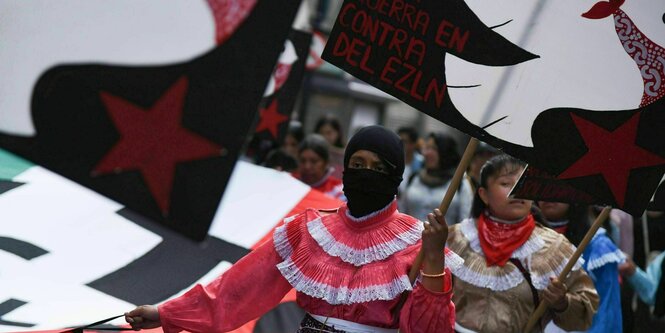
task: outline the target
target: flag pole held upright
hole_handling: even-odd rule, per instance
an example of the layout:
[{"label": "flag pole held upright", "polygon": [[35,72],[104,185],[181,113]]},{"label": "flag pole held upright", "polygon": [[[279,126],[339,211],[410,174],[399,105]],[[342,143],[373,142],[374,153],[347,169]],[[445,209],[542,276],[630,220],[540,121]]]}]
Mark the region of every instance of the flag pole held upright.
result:
[{"label": "flag pole held upright", "polygon": [[[473,157],[479,143],[478,139],[472,137],[469,142],[462,157],[452,178],[449,186],[439,207],[439,209],[443,215],[445,215],[450,205],[452,200],[460,185],[464,175]],[[421,248],[409,273],[409,278],[411,283],[415,282],[424,258],[424,254]]]},{"label": "flag pole held upright", "polygon": [[[599,228],[607,218],[611,210],[611,206],[606,206],[598,216],[575,251],[562,271],[557,278],[561,281],[565,280],[565,279],[572,269],[572,268],[582,254],[589,243]],[[545,302],[541,301],[537,308],[529,319],[524,332],[531,332],[537,322],[545,312],[547,308]]]}]

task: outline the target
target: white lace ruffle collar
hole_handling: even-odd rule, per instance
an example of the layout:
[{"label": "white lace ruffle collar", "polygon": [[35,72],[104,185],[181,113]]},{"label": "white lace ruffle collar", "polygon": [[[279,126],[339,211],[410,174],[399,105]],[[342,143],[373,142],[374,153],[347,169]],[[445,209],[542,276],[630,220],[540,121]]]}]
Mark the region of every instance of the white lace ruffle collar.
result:
[{"label": "white lace ruffle collar", "polygon": [[[520,271],[511,265],[511,268],[495,266],[487,267],[486,262],[480,244],[474,219],[465,219],[460,226],[460,231],[467,240],[472,251],[478,255],[474,259],[464,258],[464,264],[457,267],[451,267],[454,276],[463,281],[478,287],[490,289],[496,291],[504,291],[514,288],[526,280]],[[512,258],[518,259],[529,271],[534,287],[539,290],[545,289],[550,284],[549,277],[560,275],[567,262],[566,257],[570,257],[575,250],[574,246],[562,246],[557,250],[565,250],[566,253],[557,253],[552,255],[558,257],[551,260],[542,260],[537,268],[532,267],[532,255],[542,249],[545,245],[545,241],[534,232],[527,242],[514,252]],[[573,270],[579,270],[585,262],[581,259],[574,265]]]},{"label": "white lace ruffle collar", "polygon": [[[417,251],[416,247],[408,248],[403,252],[397,253],[384,259],[358,266],[351,263],[339,264],[343,257],[347,259],[365,261],[375,258],[369,251],[357,257],[352,255],[333,256],[329,252],[342,251],[338,244],[333,241],[331,246],[337,250],[326,249],[318,243],[312,234],[317,234],[332,241],[326,233],[330,234],[326,220],[319,215],[304,214],[293,218],[286,219],[284,224],[274,230],[273,241],[275,249],[283,260],[277,266],[278,270],[296,290],[312,297],[322,299],[331,304],[345,304],[360,303],[378,300],[394,300],[401,292],[413,289],[407,275],[408,268],[413,261]],[[463,265],[463,260],[452,251],[446,251],[446,267],[451,270]],[[410,236],[415,230],[421,230],[422,223],[416,220],[403,225]],[[395,243],[407,241],[396,238]],[[414,243],[418,241],[420,233],[416,239],[414,236]],[[382,224],[380,229],[387,229]],[[339,214],[331,214],[327,216],[335,216]],[[394,246],[401,247],[401,243]],[[343,224],[340,220],[337,224]]]}]

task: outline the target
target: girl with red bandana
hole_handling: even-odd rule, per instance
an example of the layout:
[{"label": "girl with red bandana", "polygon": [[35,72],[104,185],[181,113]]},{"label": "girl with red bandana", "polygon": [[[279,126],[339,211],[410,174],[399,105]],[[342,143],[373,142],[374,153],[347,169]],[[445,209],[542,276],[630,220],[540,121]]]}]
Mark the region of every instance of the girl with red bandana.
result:
[{"label": "girl with red bandana", "polygon": [[507,155],[500,155],[489,160],[481,169],[480,182],[474,201],[471,218],[451,227],[449,233],[448,246],[465,260],[464,264],[452,269],[454,280],[454,302],[456,306],[456,332],[522,332],[529,318],[542,299],[548,304],[548,310],[536,330],[541,331],[546,323],[552,320],[560,327],[570,331],[587,329],[598,306],[598,296],[590,278],[581,268],[581,264],[577,263],[568,277],[562,282],[555,277],[560,273],[575,250],[574,246],[561,235],[537,223],[531,213],[532,201],[510,198],[509,194],[524,168],[524,163]]}]

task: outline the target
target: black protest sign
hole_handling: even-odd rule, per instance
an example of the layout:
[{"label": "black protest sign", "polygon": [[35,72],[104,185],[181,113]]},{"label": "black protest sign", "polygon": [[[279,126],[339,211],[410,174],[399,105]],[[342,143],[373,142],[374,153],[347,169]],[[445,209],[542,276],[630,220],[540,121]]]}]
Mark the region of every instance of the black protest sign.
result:
[{"label": "black protest sign", "polygon": [[[608,204],[634,214],[639,214],[645,209],[665,170],[665,143],[660,134],[665,126],[665,108],[664,89],[654,91],[654,74],[665,78],[664,66],[649,62],[644,82],[644,96],[635,99],[632,109],[624,106],[632,102],[623,100],[620,107],[606,107],[592,110],[573,106],[566,101],[552,105],[539,103],[548,96],[528,95],[519,96],[493,119],[483,119],[486,108],[469,109],[461,107],[462,101],[451,98],[450,92],[477,87],[453,85],[446,79],[446,58],[453,56],[467,63],[488,67],[500,67],[539,68],[515,79],[529,82],[526,75],[536,75],[545,71],[554,72],[552,80],[579,87],[579,105],[587,105],[583,97],[594,93],[606,97],[602,92],[585,90],[584,82],[557,76],[556,68],[542,69],[542,65],[559,54],[535,55],[513,43],[483,23],[463,0],[346,0],[343,4],[323,55],[324,59],[425,113],[557,177],[562,182],[594,197],[599,203]],[[524,132],[530,143],[509,140],[506,136],[492,135],[482,127],[509,114],[510,109],[527,104],[533,120],[524,123],[520,120],[525,114],[515,113],[500,123],[503,132]],[[624,50],[620,41],[626,31],[616,28],[617,40],[590,38],[589,44],[605,42],[601,47],[628,54],[639,65],[643,56],[636,45]],[[656,58],[664,49],[633,28],[627,39],[649,45],[645,55]],[[500,78],[495,78],[496,89],[472,96],[489,100],[487,108],[492,107],[493,97],[500,98],[504,90],[517,89],[517,84],[508,87]],[[577,25],[590,24],[578,14],[570,15]],[[551,85],[543,85],[540,93],[558,94]],[[547,20],[520,25],[524,31],[531,29],[529,24],[544,26]],[[629,71],[640,72],[630,62],[619,64]],[[606,34],[605,27],[598,23],[592,32]],[[612,72],[612,64],[602,64],[601,72]],[[625,13],[616,10],[613,15],[626,19]],[[550,46],[544,50],[556,49],[547,40],[540,43]],[[557,9],[544,16],[557,18]],[[638,88],[641,81],[630,82]]]},{"label": "black protest sign", "polygon": [[447,94],[447,83],[445,78],[444,57],[449,53],[471,62],[493,66],[504,66],[517,64],[537,57],[513,44],[482,23],[463,1],[411,1],[405,0],[387,1],[383,0],[369,1],[347,0],[342,7],[323,54],[323,58],[361,79],[395,96],[421,111],[445,122],[457,119],[454,115],[455,111]]}]

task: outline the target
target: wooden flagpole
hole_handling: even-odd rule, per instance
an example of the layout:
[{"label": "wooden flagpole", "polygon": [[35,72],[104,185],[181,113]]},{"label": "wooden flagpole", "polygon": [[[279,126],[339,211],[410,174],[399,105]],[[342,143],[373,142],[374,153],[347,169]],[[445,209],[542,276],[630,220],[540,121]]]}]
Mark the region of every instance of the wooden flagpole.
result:
[{"label": "wooden flagpole", "polygon": [[[455,194],[459,187],[464,177],[464,174],[468,167],[472,159],[479,144],[479,140],[473,137],[472,137],[468,144],[453,176],[450,184],[439,207],[439,209],[443,215],[445,215]],[[411,283],[415,282],[424,258],[424,253],[421,246],[421,248],[409,273],[409,278]]]},{"label": "wooden flagpole", "polygon": [[[583,252],[599,228],[607,218],[611,210],[611,206],[606,206],[598,216],[570,259],[558,277],[559,281],[564,281]],[[537,308],[531,316],[524,331],[525,333],[531,332],[537,322],[545,312],[547,308],[547,306],[544,301],[541,301]]]}]

